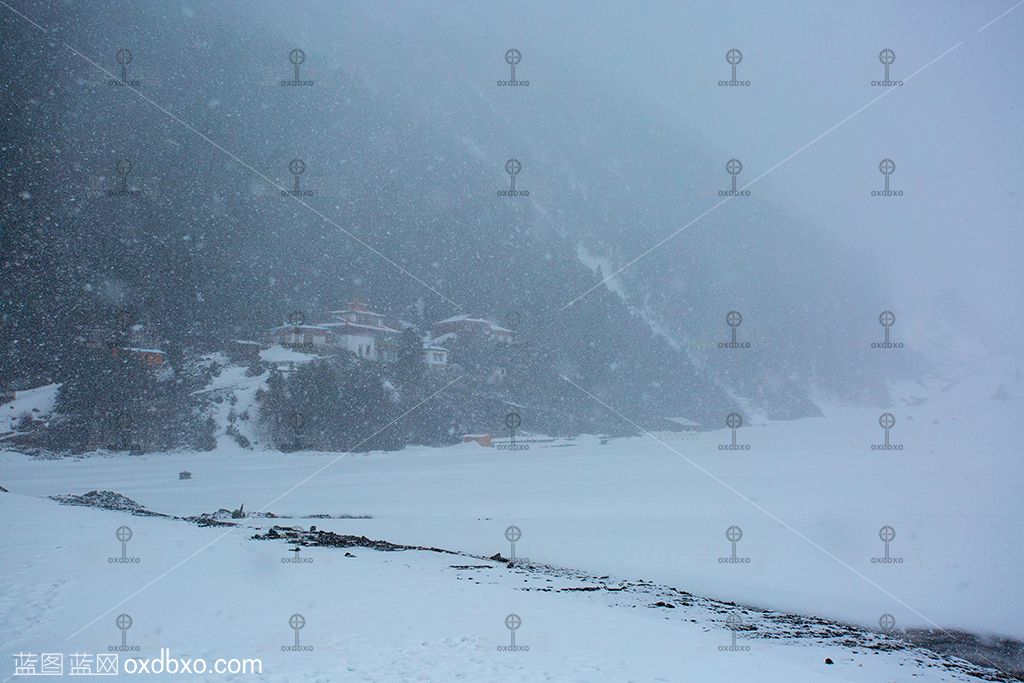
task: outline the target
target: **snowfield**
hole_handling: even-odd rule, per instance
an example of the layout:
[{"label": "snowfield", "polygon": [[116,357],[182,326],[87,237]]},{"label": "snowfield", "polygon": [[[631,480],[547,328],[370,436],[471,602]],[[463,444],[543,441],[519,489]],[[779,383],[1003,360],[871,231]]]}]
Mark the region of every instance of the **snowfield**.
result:
[{"label": "snowfield", "polygon": [[[7,652],[102,652],[121,641],[115,618],[123,612],[134,619],[126,638],[149,657],[168,647],[174,657],[262,657],[263,675],[207,676],[203,680],[736,681],[740,680],[851,681],[1002,679],[1002,675],[909,648],[896,637],[903,628],[959,630],[1024,639],[1024,591],[1019,591],[1022,463],[1007,424],[1020,424],[1023,386],[1015,359],[991,357],[946,368],[924,384],[895,387],[891,439],[902,451],[871,450],[884,439],[878,411],[832,406],[825,417],[740,427],[736,440],[751,450],[728,451],[729,429],[704,432],[691,439],[665,434],[601,442],[596,436],[557,440],[512,453],[470,444],[367,454],[291,453],[241,449],[225,439],[213,453],[105,454],[50,460],[0,453],[0,510],[4,517],[0,635]],[[189,521],[59,504],[47,497],[95,490],[119,492],[158,514],[186,517],[245,507],[237,526],[199,526]],[[461,553],[307,544],[299,553],[285,540],[254,540],[278,524]],[[288,618],[303,614],[302,643],[313,651],[281,651],[295,639]],[[125,551],[139,563],[110,563],[123,550],[114,533],[123,524],[133,529]],[[511,642],[505,618],[514,612],[521,619],[514,652],[498,650]],[[515,565],[507,566],[509,525],[520,528]],[[894,616],[897,634],[875,634],[882,614]],[[734,555],[726,530],[733,525],[742,531]],[[879,530],[892,526],[888,563]],[[728,615],[740,617],[733,650]]]}]

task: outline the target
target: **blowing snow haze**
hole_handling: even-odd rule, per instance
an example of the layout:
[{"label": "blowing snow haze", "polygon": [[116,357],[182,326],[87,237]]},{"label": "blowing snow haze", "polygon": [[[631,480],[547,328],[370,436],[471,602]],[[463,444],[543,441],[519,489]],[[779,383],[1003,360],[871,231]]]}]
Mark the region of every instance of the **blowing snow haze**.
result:
[{"label": "blowing snow haze", "polygon": [[[243,638],[209,636],[204,655],[251,653],[278,679],[399,680],[417,670],[434,679],[498,680],[509,675],[568,680],[556,649],[600,657],[587,680],[757,680],[768,670],[812,681],[838,665],[854,680],[895,676],[902,665],[932,681],[1020,675],[1021,601],[1006,594],[1017,561],[1023,471],[1010,432],[1022,417],[1020,185],[1023,9],[1009,2],[427,3],[0,1],[4,189],[0,214],[0,475],[7,514],[59,539],[70,523],[103,528],[75,547],[109,546],[108,520],[145,510],[149,535],[200,548],[210,527],[239,528],[215,551],[226,565],[294,546],[288,574],[307,572],[311,591],[348,566],[383,591],[412,591],[413,576],[378,576],[389,552],[403,552],[416,567],[505,577],[466,604],[467,617],[441,619],[444,656],[432,671],[410,647],[421,634],[362,607],[354,628],[321,616],[318,647],[295,671]],[[531,600],[532,615],[514,611],[516,577],[597,586],[615,581],[637,605],[672,611],[671,629],[655,615],[611,628],[654,648],[598,651],[551,633],[579,628],[597,604],[556,597]],[[104,642],[128,602],[107,565],[74,578],[98,603],[66,606],[33,636],[15,624],[12,582],[6,642],[39,653],[73,635]],[[316,638],[315,598],[273,598],[283,616],[247,615],[268,638]],[[141,587],[179,559],[165,548],[124,571]],[[182,569],[173,581],[183,591],[216,596],[217,580]],[[682,642],[693,646],[693,670],[665,658]],[[136,613],[151,654],[170,646]],[[437,547],[467,555],[456,570],[430,554]],[[245,585],[270,592],[292,579],[262,576]],[[813,643],[810,660],[770,641]],[[161,610],[160,595],[141,595],[135,610]],[[161,627],[171,632],[187,615],[171,609]],[[753,606],[718,625],[725,605]],[[33,550],[8,536],[12,559]],[[865,669],[857,651],[885,651]],[[704,643],[708,627],[733,636]]]}]

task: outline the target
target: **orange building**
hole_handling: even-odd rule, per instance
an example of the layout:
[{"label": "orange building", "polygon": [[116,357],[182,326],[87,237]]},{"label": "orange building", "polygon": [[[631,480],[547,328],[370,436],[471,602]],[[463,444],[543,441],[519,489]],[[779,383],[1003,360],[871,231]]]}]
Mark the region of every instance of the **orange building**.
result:
[{"label": "orange building", "polygon": [[115,347],[112,348],[112,353],[115,358],[130,356],[137,358],[148,367],[159,367],[166,361],[166,354],[162,351],[158,349],[151,349],[131,347]]}]

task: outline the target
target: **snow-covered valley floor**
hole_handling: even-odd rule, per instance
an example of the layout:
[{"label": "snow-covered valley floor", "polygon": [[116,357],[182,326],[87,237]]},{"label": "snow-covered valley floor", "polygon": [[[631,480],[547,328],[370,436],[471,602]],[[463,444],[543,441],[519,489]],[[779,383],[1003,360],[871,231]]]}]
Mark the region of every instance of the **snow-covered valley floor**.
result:
[{"label": "snow-covered valley floor", "polygon": [[[726,429],[680,440],[657,435],[608,442],[584,436],[511,453],[470,445],[369,454],[281,453],[223,447],[212,453],[114,454],[47,460],[14,453],[0,453],[0,512],[4,521],[0,635],[8,658],[19,652],[103,652],[122,641],[117,615],[131,615],[126,641],[141,648],[132,656],[218,657],[263,658],[263,675],[206,675],[203,680],[528,681],[822,681],[999,680],[1004,675],[910,647],[903,629],[956,629],[984,636],[1024,637],[1024,591],[1019,591],[1022,462],[1009,425],[1020,424],[1023,389],[1016,360],[1003,358],[944,370],[925,383],[895,388],[893,443],[904,444],[901,452],[871,450],[883,438],[876,410],[833,407],[825,418],[754,424],[738,431],[749,452],[721,451],[731,437]],[[158,513],[187,518],[245,505],[237,526],[205,526],[179,519],[60,504],[48,497],[94,491],[115,491]],[[276,525],[337,534],[304,534],[300,551],[285,540],[255,540]],[[373,549],[347,535],[451,551]],[[293,614],[302,614],[301,643],[313,650],[282,651],[294,642]],[[512,524],[521,531],[512,567],[506,531]],[[1012,668],[1013,648],[999,661],[991,648],[991,667]],[[882,614],[896,622],[891,635],[877,634]],[[893,528],[887,561],[879,531]],[[509,653],[509,614],[520,649]],[[732,525],[743,531],[734,548],[725,535]],[[122,525],[133,532],[123,547],[114,535]],[[110,562],[123,554],[139,562]],[[11,658],[0,680],[14,672]]]}]

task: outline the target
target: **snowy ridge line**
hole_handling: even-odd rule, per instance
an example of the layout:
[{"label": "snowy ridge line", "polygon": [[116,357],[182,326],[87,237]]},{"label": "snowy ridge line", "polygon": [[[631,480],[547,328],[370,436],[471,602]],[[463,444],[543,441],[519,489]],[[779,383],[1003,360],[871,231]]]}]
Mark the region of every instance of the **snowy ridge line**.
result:
[{"label": "snowy ridge line", "polygon": [[[522,577],[528,585],[515,585],[515,590],[584,595],[613,608],[664,609],[678,619],[704,624],[709,629],[734,630],[741,639],[791,641],[793,645],[830,647],[849,652],[906,653],[915,667],[937,669],[961,676],[963,680],[1024,681],[1024,669],[1021,665],[1024,644],[1010,639],[988,642],[973,634],[945,629],[913,629],[890,635],[833,620],[785,612],[701,596],[674,587],[641,579],[612,579],[607,575],[593,575],[582,571],[522,559],[510,560],[499,553],[489,556],[431,546],[410,545],[317,529],[275,525],[262,534],[263,527],[244,523],[248,519],[285,519],[271,513],[244,513],[230,521],[220,518],[228,510],[181,517],[149,510],[128,497],[109,491],[92,491],[83,495],[65,495],[49,497],[60,504],[90,507],[191,523],[201,527],[248,527],[256,532],[249,539],[264,541],[283,541],[294,546],[329,548],[364,548],[381,552],[431,552],[488,563],[453,564],[448,567],[458,572],[485,571],[504,567]],[[320,516],[305,516],[309,519],[324,519]],[[741,622],[730,625],[738,616]],[[996,661],[1002,669],[991,666]]]}]

